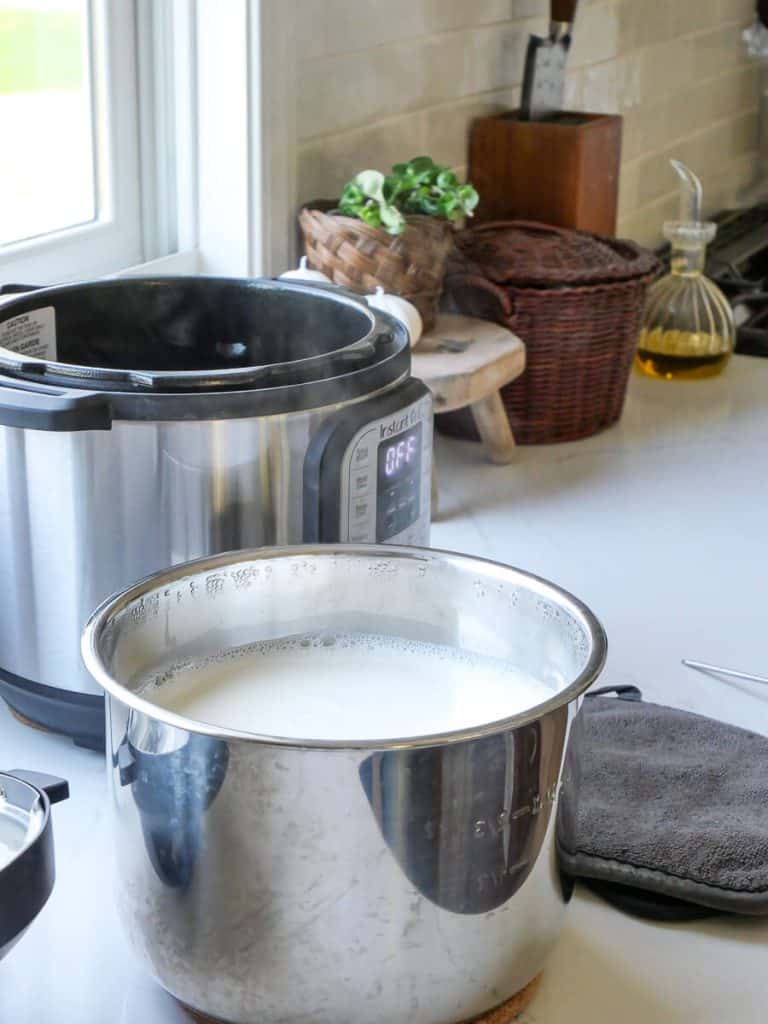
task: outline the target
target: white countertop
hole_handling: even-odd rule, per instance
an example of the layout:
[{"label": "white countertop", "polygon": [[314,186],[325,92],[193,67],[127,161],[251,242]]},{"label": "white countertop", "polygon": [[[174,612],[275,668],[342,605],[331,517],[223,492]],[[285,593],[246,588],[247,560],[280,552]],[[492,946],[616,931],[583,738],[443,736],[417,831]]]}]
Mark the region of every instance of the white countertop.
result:
[{"label": "white countertop", "polygon": [[[679,659],[689,657],[768,674],[768,553],[765,522],[768,517],[768,361],[736,356],[723,379],[671,384],[635,378],[621,425],[588,441],[546,448],[521,448],[518,462],[503,468],[486,463],[477,444],[437,440],[442,507],[432,535],[433,545],[510,562],[556,581],[586,601],[604,622],[611,650],[602,683],[636,683],[648,698],[701,712],[768,734],[768,692],[753,684],[729,685],[683,668]],[[0,1023],[8,1024],[189,1024],[189,1017],[134,965],[112,908],[104,774],[101,757],[22,726],[0,707],[0,749],[3,768],[26,767],[68,777],[72,799],[54,808],[58,879],[51,900],[18,946],[0,965]],[[543,984],[524,1020],[528,1024],[756,1024],[765,1020],[768,921],[717,918],[697,925],[649,925],[625,916],[577,889],[562,939],[545,972]]]}]

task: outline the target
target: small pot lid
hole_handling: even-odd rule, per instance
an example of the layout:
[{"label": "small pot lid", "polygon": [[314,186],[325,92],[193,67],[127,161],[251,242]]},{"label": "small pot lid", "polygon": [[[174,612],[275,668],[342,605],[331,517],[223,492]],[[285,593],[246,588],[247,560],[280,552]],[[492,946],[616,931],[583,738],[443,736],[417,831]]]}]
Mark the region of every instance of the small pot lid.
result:
[{"label": "small pot lid", "polygon": [[50,833],[50,806],[46,797],[33,786],[11,774],[0,773],[0,961],[7,954],[43,906],[53,886],[53,865],[45,857],[46,838]]},{"label": "small pot lid", "polygon": [[0,910],[0,960],[8,952],[41,910],[51,893],[55,877],[51,831],[50,804],[68,798],[69,792],[67,781],[39,773],[15,770],[11,772],[0,772]]},{"label": "small pot lid", "polygon": [[461,232],[457,235],[456,245],[461,255],[490,281],[522,287],[558,287],[602,284],[634,279],[655,273],[659,264],[653,254],[630,241],[610,238],[530,221],[493,221]]},{"label": "small pot lid", "polygon": [[28,781],[13,773],[0,772],[0,873],[39,837],[44,827],[48,816],[48,802],[40,790]]},{"label": "small pot lid", "polygon": [[[39,833],[39,818],[33,815],[18,805],[10,803],[0,795],[0,873],[24,849],[30,844]],[[3,794],[2,781],[0,777],[0,794]]]}]

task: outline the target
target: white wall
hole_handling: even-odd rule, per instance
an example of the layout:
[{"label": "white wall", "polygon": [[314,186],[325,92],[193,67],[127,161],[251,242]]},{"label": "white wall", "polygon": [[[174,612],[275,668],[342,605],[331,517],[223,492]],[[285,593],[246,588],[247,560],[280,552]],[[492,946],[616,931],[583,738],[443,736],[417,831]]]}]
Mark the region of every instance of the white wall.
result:
[{"label": "white wall", "polygon": [[[392,163],[423,153],[464,171],[468,127],[473,117],[518,103],[528,34],[546,29],[548,0],[298,0],[297,201],[334,197],[351,174],[367,166],[388,169]],[[619,232],[651,245],[659,240],[661,222],[676,213],[675,177],[667,162],[671,155],[686,161],[703,177],[707,209],[720,208],[751,175],[756,126],[754,69],[744,55],[739,33],[752,19],[754,0],[581,0],[569,63],[567,102],[574,109],[623,113],[625,120]]]}]

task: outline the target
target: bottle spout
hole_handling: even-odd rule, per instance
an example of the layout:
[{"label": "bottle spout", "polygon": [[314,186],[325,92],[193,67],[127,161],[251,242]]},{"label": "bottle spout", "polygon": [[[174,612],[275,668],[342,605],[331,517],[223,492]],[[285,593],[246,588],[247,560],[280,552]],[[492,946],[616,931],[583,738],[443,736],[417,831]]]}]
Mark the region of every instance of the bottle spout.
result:
[{"label": "bottle spout", "polygon": [[703,192],[700,180],[688,167],[679,160],[671,159],[670,163],[680,179],[680,209],[679,217],[681,222],[690,224],[701,222],[702,200]]}]

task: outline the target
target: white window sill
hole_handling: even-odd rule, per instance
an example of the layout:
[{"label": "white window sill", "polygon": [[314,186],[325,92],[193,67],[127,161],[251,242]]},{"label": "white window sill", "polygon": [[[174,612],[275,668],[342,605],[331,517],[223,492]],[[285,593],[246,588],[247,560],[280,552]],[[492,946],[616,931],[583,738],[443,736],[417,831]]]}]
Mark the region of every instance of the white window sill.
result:
[{"label": "white window sill", "polygon": [[112,277],[157,276],[193,275],[201,272],[201,263],[200,254],[197,249],[188,249],[126,268],[108,276]]}]

